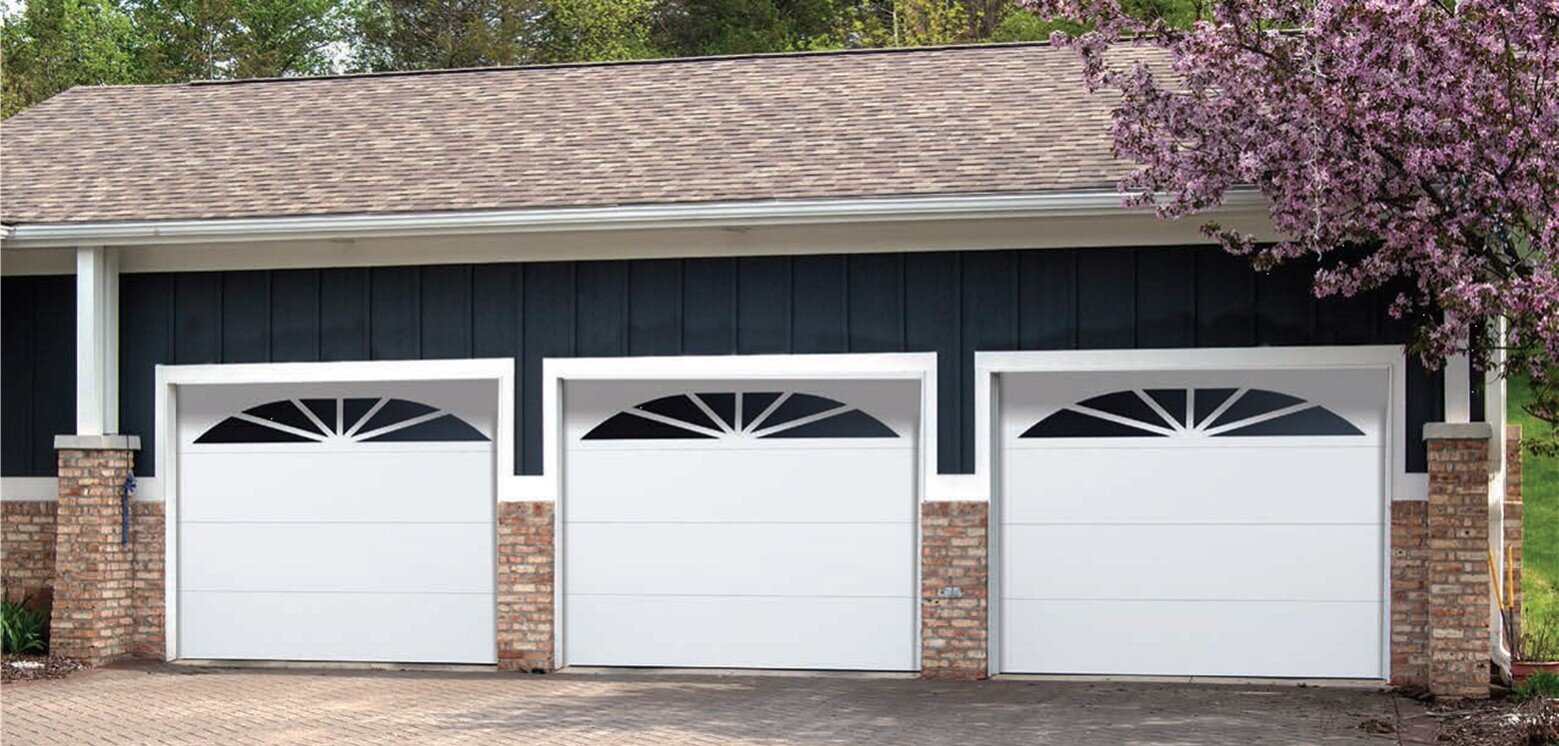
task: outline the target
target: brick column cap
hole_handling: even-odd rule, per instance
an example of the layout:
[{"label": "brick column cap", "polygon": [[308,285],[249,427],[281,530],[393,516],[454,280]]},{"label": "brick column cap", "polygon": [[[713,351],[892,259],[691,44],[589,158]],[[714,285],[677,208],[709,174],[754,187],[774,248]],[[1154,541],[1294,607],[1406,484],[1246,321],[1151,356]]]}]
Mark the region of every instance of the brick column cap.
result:
[{"label": "brick column cap", "polygon": [[54,446],[56,450],[103,450],[136,451],[140,450],[140,437],[135,435],[119,435],[56,435],[54,439]]},{"label": "brick column cap", "polygon": [[1490,440],[1493,436],[1493,428],[1491,424],[1484,422],[1454,423],[1439,423],[1431,422],[1425,424],[1423,430],[1423,439],[1428,440]]}]

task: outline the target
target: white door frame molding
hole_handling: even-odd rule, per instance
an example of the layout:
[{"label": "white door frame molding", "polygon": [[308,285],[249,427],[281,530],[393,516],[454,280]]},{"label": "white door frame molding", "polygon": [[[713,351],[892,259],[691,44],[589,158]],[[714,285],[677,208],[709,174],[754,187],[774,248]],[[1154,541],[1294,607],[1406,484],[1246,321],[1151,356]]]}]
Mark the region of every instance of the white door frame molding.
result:
[{"label": "white door frame molding", "polygon": [[1426,499],[1427,477],[1406,474],[1402,440],[1405,429],[1405,353],[1400,345],[1352,346],[1119,350],[1073,350],[976,353],[975,428],[976,472],[981,498],[989,501],[988,565],[987,650],[989,674],[1000,674],[1001,506],[995,449],[999,447],[999,390],[997,376],[1004,373],[1184,371],[1189,370],[1300,370],[1377,369],[1387,372],[1388,388],[1385,446],[1387,466],[1382,486],[1381,599],[1381,670],[1385,679],[1390,676],[1390,502],[1394,499]]},{"label": "white door frame molding", "polygon": [[[564,656],[565,605],[563,531],[567,501],[563,497],[564,384],[570,381],[654,381],[711,379],[730,380],[912,380],[920,383],[916,459],[916,501],[928,500],[936,476],[936,353],[864,353],[854,354],[574,358],[548,358],[543,361],[542,415],[543,419],[543,476],[522,478],[532,481],[524,491],[538,500],[554,500],[554,620],[553,654],[556,668],[568,666]],[[915,579],[919,582],[919,516],[916,510]],[[918,612],[915,616],[916,657],[918,661],[920,632]]]},{"label": "white door frame molding", "polygon": [[164,572],[165,658],[170,661],[178,658],[178,497],[177,387],[189,385],[233,385],[295,383],[341,383],[423,381],[492,381],[496,407],[493,436],[496,496],[513,472],[514,434],[514,359],[498,359],[467,359],[255,364],[165,365],[156,366],[154,433],[156,447],[154,470],[163,488],[165,541]]}]

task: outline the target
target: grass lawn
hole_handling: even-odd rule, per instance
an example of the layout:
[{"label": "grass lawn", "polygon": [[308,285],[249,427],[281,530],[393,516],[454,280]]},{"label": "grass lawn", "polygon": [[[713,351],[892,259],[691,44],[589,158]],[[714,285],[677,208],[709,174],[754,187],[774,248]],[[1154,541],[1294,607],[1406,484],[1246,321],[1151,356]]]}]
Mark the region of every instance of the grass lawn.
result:
[{"label": "grass lawn", "polygon": [[[1523,589],[1525,596],[1524,626],[1530,630],[1559,627],[1559,458],[1538,458],[1527,452],[1523,457],[1524,545],[1524,560]],[[1547,426],[1520,409],[1532,394],[1525,379],[1513,377],[1508,382],[1508,415],[1511,423],[1522,425],[1527,433],[1545,432]]]}]

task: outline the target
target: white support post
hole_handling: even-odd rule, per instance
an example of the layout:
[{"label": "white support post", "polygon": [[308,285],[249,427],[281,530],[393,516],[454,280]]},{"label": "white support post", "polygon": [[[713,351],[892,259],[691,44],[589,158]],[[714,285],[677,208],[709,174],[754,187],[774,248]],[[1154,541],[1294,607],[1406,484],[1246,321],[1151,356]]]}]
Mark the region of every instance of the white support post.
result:
[{"label": "white support post", "polygon": [[103,435],[116,433],[118,428],[118,278],[119,264],[117,251],[103,246],[83,246],[76,250],[76,396],[77,402],[76,435]]},{"label": "white support post", "polygon": [[1466,354],[1450,356],[1446,361],[1444,371],[1444,423],[1470,423],[1471,413],[1471,376],[1470,361]]}]

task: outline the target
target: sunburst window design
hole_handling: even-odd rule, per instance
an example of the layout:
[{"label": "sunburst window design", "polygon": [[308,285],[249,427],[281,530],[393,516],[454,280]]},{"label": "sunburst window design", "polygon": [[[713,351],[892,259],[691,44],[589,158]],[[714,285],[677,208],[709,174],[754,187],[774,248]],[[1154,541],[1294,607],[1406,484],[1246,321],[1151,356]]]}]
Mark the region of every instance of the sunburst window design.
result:
[{"label": "sunburst window design", "polygon": [[1301,436],[1347,436],[1364,434],[1354,424],[1322,406],[1287,394],[1255,388],[1155,388],[1119,391],[1096,396],[1063,408],[1030,427],[1019,437],[1030,438]]},{"label": "sunburst window design", "polygon": [[584,436],[583,440],[682,440],[756,438],[895,438],[898,434],[873,416],[842,402],[813,394],[790,392],[720,392],[678,394],[647,401],[613,415],[597,425]]},{"label": "sunburst window design", "polygon": [[203,444],[302,443],[336,441],[365,442],[436,442],[489,441],[488,437],[454,414],[423,403],[393,398],[316,398],[279,400],[256,406],[222,420],[199,436],[194,442]]}]

